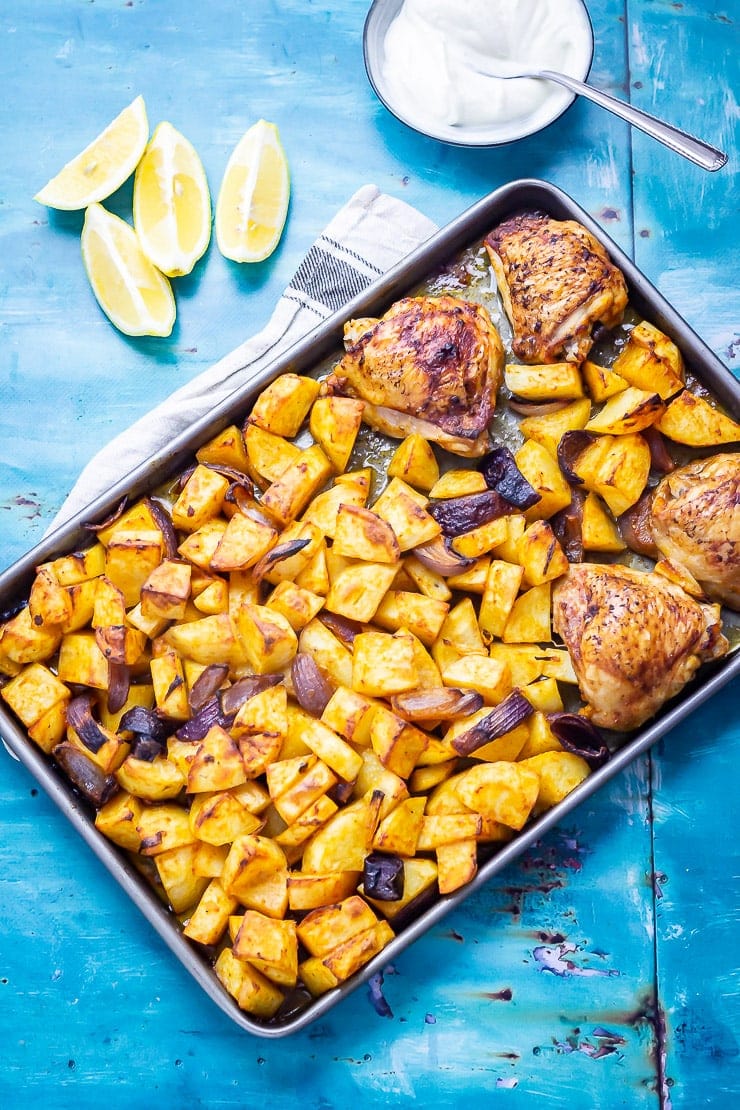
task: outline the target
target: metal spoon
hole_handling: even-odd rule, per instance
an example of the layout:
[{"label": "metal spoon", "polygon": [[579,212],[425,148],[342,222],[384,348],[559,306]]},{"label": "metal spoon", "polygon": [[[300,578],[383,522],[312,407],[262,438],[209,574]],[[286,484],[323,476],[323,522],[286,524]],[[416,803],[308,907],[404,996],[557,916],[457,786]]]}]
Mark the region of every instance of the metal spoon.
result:
[{"label": "metal spoon", "polygon": [[505,80],[528,78],[541,79],[557,83],[605,108],[709,172],[719,170],[727,163],[728,157],[724,152],[672,125],[655,117],[644,111],[563,73],[547,69],[539,70],[527,70],[516,65],[516,72],[505,72],[496,68],[486,59],[486,68],[475,67],[481,74]]}]

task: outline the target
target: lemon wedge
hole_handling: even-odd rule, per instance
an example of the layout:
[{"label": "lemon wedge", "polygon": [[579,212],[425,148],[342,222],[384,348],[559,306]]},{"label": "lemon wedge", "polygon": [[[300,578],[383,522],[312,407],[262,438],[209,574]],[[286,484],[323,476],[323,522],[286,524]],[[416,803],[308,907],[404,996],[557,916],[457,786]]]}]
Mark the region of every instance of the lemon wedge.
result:
[{"label": "lemon wedge", "polygon": [[134,171],[146,147],[148,138],[148,121],[143,97],[139,96],[116,117],[84,150],[73,159],[37,193],[34,199],[47,206],[63,210],[82,209],[111,195]]},{"label": "lemon wedge", "polygon": [[216,237],[220,251],[225,257],[238,262],[256,262],[264,260],[274,251],[280,239],[287,215],[290,193],[290,182],[287,162],[276,125],[259,119],[243,136],[229,158],[217,200],[215,221]]},{"label": "lemon wedge", "polygon": [[83,262],[96,299],[113,324],[123,333],[133,336],[169,336],[174,324],[176,310],[174,297],[169,281],[144,254],[134,228],[95,202],[86,209],[81,239]]},{"label": "lemon wedge", "polygon": [[170,277],[182,276],[191,272],[195,264],[207,249],[211,232],[211,202],[206,175],[199,157],[190,142],[166,120],[158,125],[136,169],[133,192],[133,213],[134,225],[143,251],[159,270]]}]

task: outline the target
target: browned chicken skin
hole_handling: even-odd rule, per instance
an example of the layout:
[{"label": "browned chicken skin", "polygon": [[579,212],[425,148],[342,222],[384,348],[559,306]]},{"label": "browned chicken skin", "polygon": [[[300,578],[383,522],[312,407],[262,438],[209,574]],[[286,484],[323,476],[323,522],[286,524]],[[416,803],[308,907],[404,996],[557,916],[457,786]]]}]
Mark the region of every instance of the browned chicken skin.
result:
[{"label": "browned chicken skin", "polygon": [[710,458],[697,460],[666,475],[658,485],[652,498],[650,520],[654,540],[662,555],[687,569],[704,589],[708,596],[740,611],[740,454],[720,454]]},{"label": "browned chicken skin", "polygon": [[593,344],[593,327],[600,322],[609,329],[620,322],[627,303],[627,288],[621,271],[611,263],[603,247],[587,230],[575,221],[557,221],[541,214],[527,213],[509,218],[486,237],[485,242],[505,309],[513,329],[512,351],[525,363],[582,362]]},{"label": "browned chicken skin", "polygon": [[582,695],[594,724],[623,732],[640,726],[685,685],[702,662],[725,655],[729,644],[720,631],[719,606],[700,604],[659,574],[642,572],[620,565],[572,564],[567,575],[557,582],[553,592],[553,626],[569,650]]},{"label": "browned chicken skin", "polygon": [[364,421],[390,436],[404,436],[414,431],[458,454],[477,457],[489,449],[488,429],[503,371],[504,355],[501,340],[484,307],[447,295],[400,299],[381,319],[370,318],[350,321],[345,328],[345,355],[325,384],[326,391],[360,397],[365,403]]}]

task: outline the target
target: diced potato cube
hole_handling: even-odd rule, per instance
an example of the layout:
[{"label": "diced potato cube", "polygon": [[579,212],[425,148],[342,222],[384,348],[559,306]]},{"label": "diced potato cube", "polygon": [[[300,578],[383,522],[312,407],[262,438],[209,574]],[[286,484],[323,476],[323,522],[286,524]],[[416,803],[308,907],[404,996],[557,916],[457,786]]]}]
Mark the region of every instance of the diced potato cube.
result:
[{"label": "diced potato cube", "polygon": [[312,407],[309,424],[311,434],[329,459],[335,471],[341,473],[346,470],[362,420],[364,402],[351,398],[329,395],[317,398]]},{"label": "diced potato cube", "polygon": [[414,488],[429,492],[439,479],[439,466],[431,444],[418,433],[411,433],[398,447],[388,465],[387,473],[390,478],[397,477]]},{"label": "diced potato cube", "polygon": [[529,483],[540,495],[540,500],[524,512],[525,518],[529,521],[537,519],[547,519],[571,503],[571,490],[552,454],[541,444],[529,438],[516,453],[515,458],[518,468]]},{"label": "diced potato cube", "polygon": [[196,838],[191,829],[187,811],[179,805],[165,804],[146,806],[141,808],[136,828],[140,841],[140,853],[146,856],[155,856],[169,850],[193,843]]},{"label": "diced potato cube", "polygon": [[458,536],[453,539],[451,545],[452,549],[462,556],[469,558],[477,558],[490,552],[506,540],[509,533],[507,515],[497,518]]},{"label": "diced potato cube", "polygon": [[450,663],[445,668],[442,675],[445,683],[448,687],[474,690],[480,693],[487,705],[496,705],[511,692],[511,676],[507,664],[486,656],[468,655]]},{"label": "diced potato cube", "polygon": [[539,773],[522,764],[503,761],[489,763],[480,763],[461,773],[455,784],[455,791],[465,805],[472,810],[516,830],[520,830],[526,822],[537,799],[540,787]]},{"label": "diced potato cube", "polygon": [[199,464],[188,479],[172,508],[171,516],[175,527],[189,533],[194,532],[199,529],[208,521],[218,517],[222,509],[224,497],[229,487],[229,479],[206,465]]},{"label": "diced potato cube", "polygon": [[615,522],[598,496],[591,491],[583,502],[581,532],[584,551],[599,551],[615,553],[625,550],[627,545],[622,538]]},{"label": "diced potato cube", "polygon": [[206,521],[201,527],[191,533],[178,547],[178,552],[182,557],[203,570],[209,570],[213,556],[227,527],[227,521],[220,517],[215,519]]},{"label": "diced potato cube", "polygon": [[238,900],[225,892],[218,878],[214,878],[207,887],[184,929],[184,934],[190,939],[205,945],[214,945],[218,943],[226,931],[230,915],[233,914],[238,905]]},{"label": "diced potato cube", "polygon": [[517,766],[534,771],[539,778],[539,790],[534,809],[535,813],[541,813],[553,807],[564,798],[590,774],[589,765],[579,756],[573,753],[553,750],[539,753],[521,761]]},{"label": "diced potato cube", "polygon": [[395,935],[387,921],[378,921],[375,925],[345,941],[331,950],[322,960],[325,965],[339,981],[344,981],[366,964],[386,946]]},{"label": "diced potato cube", "polygon": [[551,582],[546,582],[529,589],[518,597],[513,607],[502,636],[503,643],[546,643],[551,641]]},{"label": "diced potato cube", "polygon": [[373,505],[373,511],[390,525],[396,537],[401,551],[406,551],[434,539],[441,531],[441,527],[426,510],[427,498],[413,489],[399,478],[392,478],[381,495]]},{"label": "diced potato cube", "polygon": [[479,612],[479,624],[483,633],[490,637],[501,637],[508,621],[522,582],[524,571],[522,566],[496,559],[492,559],[489,566]]},{"label": "diced potato cube", "polygon": [[230,844],[239,837],[259,831],[262,822],[258,816],[246,809],[235,795],[228,791],[211,793],[205,792],[195,797],[190,805],[189,818],[191,830],[196,838],[214,846]]},{"label": "diced potato cube", "polygon": [[299,651],[309,654],[323,671],[337,684],[352,687],[353,659],[352,654],[344,645],[318,618],[314,618],[302,630],[299,637]]},{"label": "diced potato cube", "polygon": [[295,730],[310,750],[344,781],[351,782],[355,780],[362,767],[362,757],[343,739],[326,724],[314,718],[303,710],[295,708],[291,712],[289,718],[289,734]]},{"label": "diced potato cube", "polygon": [[291,662],[297,651],[298,643],[296,635],[287,619],[280,613],[266,606],[245,604],[239,610],[236,617],[236,626],[240,642],[247,659],[254,672],[258,674],[267,674],[282,670]]},{"label": "diced potato cube", "polygon": [[341,504],[337,512],[335,533],[332,551],[337,555],[359,559],[371,563],[396,564],[400,558],[400,547],[392,526],[373,511],[361,506]]},{"label": "diced potato cube", "polygon": [[374,623],[387,630],[394,632],[405,628],[426,645],[431,646],[438,637],[449,610],[448,602],[435,600],[424,595],[406,591],[388,590],[374,614]]},{"label": "diced potato cube", "polygon": [[47,661],[56,651],[62,639],[62,632],[58,625],[36,625],[27,604],[13,617],[0,627],[0,653],[13,663],[22,664]]},{"label": "diced potato cube", "polygon": [[604,434],[622,435],[628,433],[638,432],[656,423],[665,411],[665,406],[657,392],[646,390],[641,390],[633,385],[608,400],[597,414],[590,419],[586,425],[586,430]]},{"label": "diced potato cube", "polygon": [[676,345],[656,327],[646,321],[641,321],[631,332],[627,343],[613,364],[613,372],[626,379],[628,383],[641,389],[657,391],[662,400],[667,400],[682,388],[684,383],[684,370],[682,357]]},{"label": "diced potato cube", "polygon": [[298,948],[295,922],[291,919],[277,920],[249,908],[244,915],[242,923],[233,945],[233,952],[238,959],[247,961],[264,974],[271,981],[285,987],[295,986],[298,973]]},{"label": "diced potato cube", "polygon": [[704,399],[695,395],[688,390],[684,390],[668,406],[656,426],[662,433],[675,442],[696,447],[727,444],[740,441],[740,424]]},{"label": "diced potato cube", "polygon": [[473,879],[477,872],[477,842],[475,838],[463,839],[453,843],[440,845],[436,850],[438,888],[441,895],[449,894],[465,885]]},{"label": "diced potato cube", "polygon": [[300,456],[301,450],[297,445],[282,437],[264,429],[257,424],[249,422],[245,428],[244,439],[249,462],[252,472],[269,484],[277,480]]},{"label": "diced potato cube", "polygon": [[316,525],[325,537],[335,538],[339,510],[341,506],[347,505],[364,508],[367,497],[367,490],[360,483],[336,482],[330,488],[316,495],[311,501],[304,512],[302,520]]},{"label": "diced potato cube", "polygon": [[49,710],[60,704],[65,705],[70,701],[71,693],[67,686],[45,666],[40,663],[31,663],[0,689],[0,695],[27,728],[37,723]]},{"label": "diced potato cube", "polygon": [[526,582],[533,587],[553,580],[566,573],[569,568],[569,562],[549,523],[542,520],[537,520],[528,526],[519,542],[519,561],[523,569]]},{"label": "diced potato cube", "polygon": [[52,564],[55,576],[60,585],[71,586],[97,577],[104,572],[105,564],[105,549],[101,542],[96,542],[90,547],[81,552],[77,552],[55,559]]},{"label": "diced potato cube", "polygon": [[245,570],[253,566],[275,545],[277,538],[277,530],[265,522],[237,511],[231,518],[210,560],[210,570],[218,572]]},{"label": "diced potato cube", "polygon": [[70,593],[58,580],[52,564],[38,567],[29,595],[28,606],[30,613],[36,624],[57,625],[66,626],[72,614],[73,605]]},{"label": "diced potato cube", "polygon": [[403,779],[408,778],[428,744],[429,739],[425,733],[411,725],[383,706],[378,706],[373,716],[370,728],[371,746],[384,766]]},{"label": "diced potato cube", "polygon": [[437,881],[437,866],[435,862],[429,859],[422,858],[404,859],[404,884],[403,895],[400,900],[388,901],[363,896],[387,918],[391,921],[409,906],[416,899],[424,894],[432,891]]},{"label": "diced potato cube", "polygon": [[65,634],[60,646],[57,673],[60,680],[71,685],[77,684],[89,686],[101,690],[108,690],[108,662],[98,646],[93,632],[81,631]]},{"label": "diced potato cube", "polygon": [[95,818],[95,827],[112,842],[129,851],[138,852],[141,840],[138,827],[143,806],[139,798],[124,791],[115,795],[97,811]]},{"label": "diced potato cube", "polygon": [[299,457],[265,491],[262,501],[263,507],[279,525],[285,526],[300,515],[312,497],[328,479],[332,472],[332,464],[318,445],[314,445],[302,451]]},{"label": "diced potato cube", "polygon": [[410,857],[415,856],[424,817],[425,797],[419,796],[402,799],[381,821],[376,831],[372,846],[376,850],[396,855]]},{"label": "diced potato cube", "polygon": [[194,863],[198,850],[197,844],[193,843],[170,849],[154,857],[156,868],[161,882],[170,904],[175,913],[183,913],[197,904],[209,882],[207,878],[195,874]]},{"label": "diced potato cube", "polygon": [[505,384],[512,394],[524,400],[535,401],[568,400],[583,397],[583,384],[578,366],[569,362],[541,365],[529,365],[507,364],[505,368]]},{"label": "diced potato cube", "polygon": [[483,474],[479,471],[467,469],[452,469],[442,474],[429,491],[429,499],[448,499],[487,491],[488,487]]},{"label": "diced potato cube", "polygon": [[116,772],[116,778],[122,789],[144,801],[153,802],[165,801],[176,797],[186,787],[186,776],[178,766],[168,758],[158,757],[152,762],[138,759],[129,755]]},{"label": "diced potato cube", "polygon": [[359,563],[349,565],[337,574],[333,580],[325,601],[325,608],[329,611],[362,623],[366,623],[374,619],[383,627],[387,627],[376,615],[396,575],[396,566],[385,563]]},{"label": "diced potato cube", "polygon": [[356,871],[332,872],[321,874],[311,874],[303,872],[288,872],[288,886],[289,906],[292,911],[305,911],[336,904],[354,894],[363,872]]},{"label": "diced potato cube", "polygon": [[307,914],[297,926],[298,938],[311,955],[321,957],[326,955],[339,945],[370,928],[377,922],[377,916],[367,902],[358,895],[353,894],[336,904],[319,907]]},{"label": "diced potato cube", "polygon": [[185,679],[182,661],[176,651],[169,649],[162,654],[152,658],[150,665],[153,689],[157,708],[162,715],[171,719],[182,721],[189,719],[190,715],[187,686]]},{"label": "diced potato cube", "polygon": [[225,948],[219,953],[213,968],[225,988],[236,1000],[240,1008],[257,1017],[268,1020],[273,1017],[284,1001],[283,992],[249,963],[236,958],[231,948]]},{"label": "diced potato cube", "polygon": [[611,369],[587,360],[581,365],[581,371],[586,388],[593,402],[599,404],[627,388],[629,382]]},{"label": "diced potato cube", "polygon": [[195,452],[198,462],[205,464],[227,466],[243,472],[247,472],[249,463],[241,429],[237,426],[232,424],[217,434]]},{"label": "diced potato cube", "polygon": [[192,794],[227,790],[246,781],[246,770],[237,744],[226,730],[215,723],[199,744],[195,755],[189,766],[187,777],[187,791]]},{"label": "diced potato cube", "polygon": [[303,854],[301,868],[304,873],[314,873],[362,871],[377,826],[382,795],[374,795],[370,798],[363,798],[340,809],[316,834],[308,843]]},{"label": "diced potato cube", "polygon": [[359,633],[355,638],[353,648],[351,686],[356,692],[373,697],[385,697],[415,688],[419,679],[414,659],[414,648],[410,637],[401,633],[391,634],[373,631]]},{"label": "diced potato cube", "polygon": [[357,746],[366,747],[370,742],[370,723],[377,704],[376,702],[344,685],[340,685],[334,691],[322,714],[321,720],[337,733]]},{"label": "diced potato cube", "polygon": [[283,373],[263,390],[254,404],[249,421],[256,424],[269,432],[290,439],[296,436],[318,394],[320,386],[316,380],[291,373]]}]

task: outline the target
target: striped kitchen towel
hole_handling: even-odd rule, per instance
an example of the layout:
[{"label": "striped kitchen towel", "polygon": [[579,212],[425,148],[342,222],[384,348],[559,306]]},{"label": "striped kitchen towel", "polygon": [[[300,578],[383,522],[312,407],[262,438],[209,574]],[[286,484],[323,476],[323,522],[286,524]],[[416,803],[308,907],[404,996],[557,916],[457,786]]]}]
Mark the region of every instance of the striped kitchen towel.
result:
[{"label": "striped kitchen towel", "polygon": [[279,301],[266,327],[177,391],[109,443],[86,465],[49,529],[51,531],[75,515],[134,468],[168,443],[306,334],[310,330],[359,293],[437,230],[429,219],[404,202],[380,192],[375,185],[365,185],[344,205],[311,247]]}]

